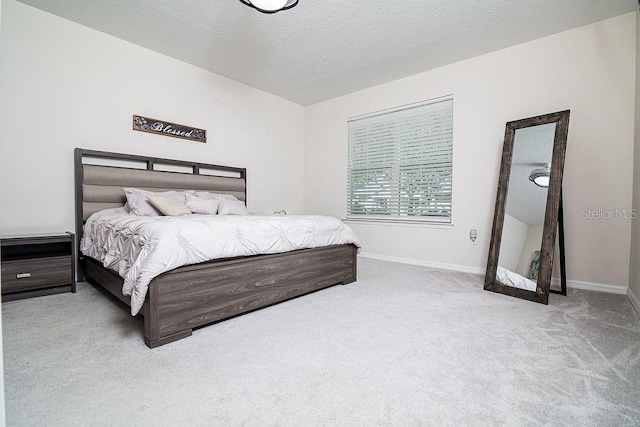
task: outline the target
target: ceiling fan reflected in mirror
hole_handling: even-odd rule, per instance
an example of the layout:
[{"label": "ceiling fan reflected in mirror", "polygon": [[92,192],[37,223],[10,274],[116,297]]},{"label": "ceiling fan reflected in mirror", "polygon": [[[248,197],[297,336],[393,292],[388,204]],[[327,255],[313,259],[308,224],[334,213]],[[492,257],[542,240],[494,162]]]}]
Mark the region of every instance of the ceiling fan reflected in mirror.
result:
[{"label": "ceiling fan reflected in mirror", "polygon": [[528,176],[529,180],[536,185],[543,188],[548,188],[549,184],[550,176],[550,163],[542,163],[520,162],[514,162],[513,165],[533,167],[535,169],[532,169]]},{"label": "ceiling fan reflected in mirror", "polygon": [[547,188],[549,187],[550,175],[550,166],[551,165],[547,164],[543,166],[545,167],[535,169],[530,172],[529,178],[534,184],[540,187]]},{"label": "ceiling fan reflected in mirror", "polygon": [[239,0],[244,4],[253,8],[263,13],[271,14],[284,10],[290,9],[298,4],[298,0]]}]

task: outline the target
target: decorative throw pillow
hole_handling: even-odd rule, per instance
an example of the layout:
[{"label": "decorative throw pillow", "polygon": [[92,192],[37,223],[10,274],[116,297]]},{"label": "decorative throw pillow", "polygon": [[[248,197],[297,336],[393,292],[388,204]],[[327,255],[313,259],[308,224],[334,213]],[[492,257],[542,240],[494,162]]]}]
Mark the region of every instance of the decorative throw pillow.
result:
[{"label": "decorative throw pillow", "polygon": [[155,196],[148,197],[148,202],[156,208],[163,214],[167,216],[180,216],[184,215],[191,214],[191,210],[181,201],[177,198],[173,197]]},{"label": "decorative throw pillow", "polygon": [[191,212],[195,214],[214,215],[218,212],[219,202],[217,199],[211,199],[199,197],[191,194],[186,194],[186,205],[190,210]]},{"label": "decorative throw pillow", "polygon": [[171,191],[156,193],[146,190],[135,188],[123,188],[127,201],[127,205],[130,212],[136,215],[143,216],[159,216],[160,212],[146,200],[147,198],[152,196],[171,197],[183,200],[184,202],[187,192]]},{"label": "decorative throw pillow", "polygon": [[243,201],[233,200],[226,198],[219,199],[218,214],[223,215],[248,215],[249,213]]}]

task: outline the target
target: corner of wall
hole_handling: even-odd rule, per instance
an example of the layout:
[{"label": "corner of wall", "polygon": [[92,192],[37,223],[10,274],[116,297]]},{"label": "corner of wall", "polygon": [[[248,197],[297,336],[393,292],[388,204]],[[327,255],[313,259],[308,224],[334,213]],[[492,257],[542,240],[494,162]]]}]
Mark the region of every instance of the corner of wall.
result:
[{"label": "corner of wall", "polygon": [[[636,13],[636,77],[635,100],[635,118],[633,154],[633,177],[632,208],[636,216],[640,213],[640,7]],[[640,317],[640,218],[632,219],[631,242],[629,276],[629,287],[628,296],[632,304]]]},{"label": "corner of wall", "polygon": [[[5,425],[6,420],[5,417],[4,391],[4,371],[3,360],[2,331],[2,314],[0,310],[0,425]],[[1,34],[2,18],[2,13],[1,15],[2,7],[2,0],[0,0],[0,32]],[[2,54],[1,43],[0,44],[0,55]],[[0,290],[1,288],[1,280],[0,282]]]}]

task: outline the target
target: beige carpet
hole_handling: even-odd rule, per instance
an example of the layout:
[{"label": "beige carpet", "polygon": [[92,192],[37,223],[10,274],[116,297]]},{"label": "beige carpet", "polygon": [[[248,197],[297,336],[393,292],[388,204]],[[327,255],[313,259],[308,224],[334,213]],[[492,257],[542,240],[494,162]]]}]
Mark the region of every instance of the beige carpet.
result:
[{"label": "beige carpet", "polygon": [[498,425],[609,426],[640,425],[640,322],[625,296],[571,290],[568,297],[552,295],[549,307],[483,291],[481,276],[361,259],[358,283],[335,287],[193,332],[193,337],[150,351],[143,343],[141,319],[132,319],[122,307],[91,286],[82,283],[77,294],[63,294],[3,304],[4,348],[7,421],[8,426],[200,426],[209,426]]}]

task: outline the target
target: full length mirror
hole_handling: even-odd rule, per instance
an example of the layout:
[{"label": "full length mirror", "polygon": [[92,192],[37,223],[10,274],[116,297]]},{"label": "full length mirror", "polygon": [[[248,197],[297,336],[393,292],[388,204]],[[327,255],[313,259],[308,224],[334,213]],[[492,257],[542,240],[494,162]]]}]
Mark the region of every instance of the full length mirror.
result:
[{"label": "full length mirror", "polygon": [[547,304],[548,300],[558,217],[569,115],[569,110],[507,123],[489,256],[484,289]]}]

